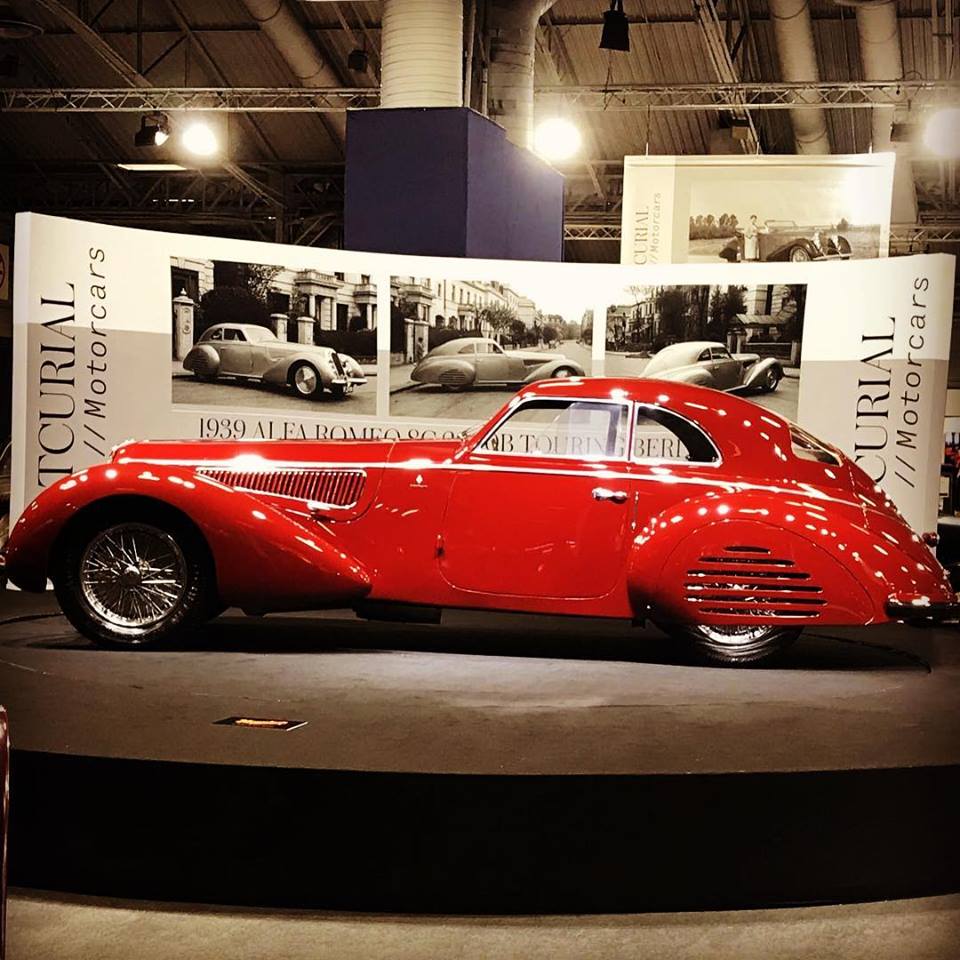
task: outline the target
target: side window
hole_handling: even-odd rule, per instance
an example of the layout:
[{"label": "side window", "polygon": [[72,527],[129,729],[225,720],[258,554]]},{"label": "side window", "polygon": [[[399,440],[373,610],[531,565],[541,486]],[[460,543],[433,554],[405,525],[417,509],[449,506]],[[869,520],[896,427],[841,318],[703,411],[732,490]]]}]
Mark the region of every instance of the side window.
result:
[{"label": "side window", "polygon": [[703,362],[711,360],[711,353],[710,349],[705,349],[699,356],[697,362]]},{"label": "side window", "polygon": [[713,463],[719,461],[719,454],[713,443],[702,430],[682,417],[660,407],[639,404],[634,433],[633,458],[638,461],[671,461]]},{"label": "side window", "polygon": [[488,346],[489,352],[495,354],[503,354],[504,352],[501,346],[495,342],[491,342]]},{"label": "side window", "polygon": [[840,460],[827,446],[805,431],[795,425],[791,425],[790,431],[792,450],[797,458],[835,465],[840,465]]},{"label": "side window", "polygon": [[472,354],[475,352],[473,344],[469,344],[460,348],[457,353],[462,355],[465,354]]},{"label": "side window", "polygon": [[718,360],[727,360],[731,359],[729,352],[724,348],[713,348],[712,352],[713,354],[713,359]]},{"label": "side window", "polygon": [[215,329],[210,335],[207,339],[214,341],[223,341],[223,329]]},{"label": "side window", "polygon": [[246,338],[241,330],[227,328],[224,331],[224,340],[238,342],[244,342]]},{"label": "side window", "polygon": [[605,459],[625,457],[628,429],[628,413],[626,405],[591,401],[555,400],[536,400],[521,405],[491,434],[486,437],[477,448],[481,452],[528,456],[544,456]]}]

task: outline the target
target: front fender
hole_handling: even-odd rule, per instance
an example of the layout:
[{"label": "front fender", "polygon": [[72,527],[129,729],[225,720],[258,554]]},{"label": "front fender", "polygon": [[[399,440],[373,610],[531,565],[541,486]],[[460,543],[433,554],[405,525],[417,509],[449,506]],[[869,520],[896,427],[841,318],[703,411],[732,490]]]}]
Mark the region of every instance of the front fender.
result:
[{"label": "front fender", "polygon": [[262,374],[262,381],[277,385],[283,385],[288,383],[290,372],[295,365],[302,362],[308,363],[317,371],[323,386],[329,389],[335,373],[325,359],[305,351],[291,355],[286,355],[272,363]]},{"label": "front fender", "polygon": [[296,518],[253,497],[178,466],[108,463],[89,468],[46,489],[29,505],[13,527],[6,549],[7,578],[24,590],[42,591],[45,587],[58,537],[77,512],[99,505],[131,503],[131,498],[162,503],[181,512],[196,526],[210,548],[221,602],[257,612],[335,606],[361,598],[370,590],[370,577],[362,564],[341,548],[331,530],[307,517]]}]

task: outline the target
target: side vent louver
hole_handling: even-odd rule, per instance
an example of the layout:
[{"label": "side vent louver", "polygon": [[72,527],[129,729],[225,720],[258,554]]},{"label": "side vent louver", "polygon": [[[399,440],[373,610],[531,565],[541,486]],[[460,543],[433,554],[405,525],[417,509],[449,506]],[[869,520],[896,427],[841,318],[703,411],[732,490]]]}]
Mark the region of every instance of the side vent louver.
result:
[{"label": "side vent louver", "polygon": [[767,548],[749,545],[726,546],[722,551],[700,556],[696,567],[687,571],[685,582],[686,601],[706,614],[717,615],[771,617],[785,619],[816,619],[827,602],[823,595],[822,586],[812,580],[810,573],[798,569],[793,560],[777,556]]},{"label": "side vent louver", "polygon": [[229,468],[211,467],[200,467],[196,472],[239,490],[312,501],[343,508],[353,507],[359,500],[365,483],[366,473],[362,470],[306,469],[279,468],[268,470],[248,471]]}]

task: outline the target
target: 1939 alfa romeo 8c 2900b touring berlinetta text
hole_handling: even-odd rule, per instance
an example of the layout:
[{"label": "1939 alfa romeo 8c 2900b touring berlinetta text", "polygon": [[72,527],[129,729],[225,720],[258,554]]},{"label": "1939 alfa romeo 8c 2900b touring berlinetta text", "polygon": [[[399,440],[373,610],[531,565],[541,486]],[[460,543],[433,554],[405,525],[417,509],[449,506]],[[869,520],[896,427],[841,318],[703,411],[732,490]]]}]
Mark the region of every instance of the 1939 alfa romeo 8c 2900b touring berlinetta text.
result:
[{"label": "1939 alfa romeo 8c 2900b touring berlinetta text", "polygon": [[706,388],[657,380],[571,378],[538,382],[520,391],[487,424],[462,441],[207,441],[127,443],[111,459],[45,489],[18,519],[6,548],[9,580],[25,590],[42,590],[51,577],[65,613],[81,632],[99,642],[135,646],[157,641],[233,605],[253,613],[349,606],[370,617],[427,619],[447,607],[651,620],[715,660],[742,663],[779,651],[803,626],[931,619],[956,615],[956,596],[929,549],[861,470],[838,451],[750,401]]}]

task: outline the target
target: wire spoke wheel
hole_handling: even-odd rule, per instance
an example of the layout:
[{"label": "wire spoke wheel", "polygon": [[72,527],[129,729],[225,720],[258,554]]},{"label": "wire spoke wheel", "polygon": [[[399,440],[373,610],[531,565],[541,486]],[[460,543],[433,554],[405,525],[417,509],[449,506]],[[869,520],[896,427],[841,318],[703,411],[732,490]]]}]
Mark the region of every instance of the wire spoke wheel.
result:
[{"label": "wire spoke wheel", "polygon": [[94,536],[81,554],[78,575],[81,596],[93,613],[121,633],[137,634],[160,624],[180,607],[187,585],[187,566],[181,547],[166,531],[145,523],[125,522],[108,527]]},{"label": "wire spoke wheel", "polygon": [[711,625],[700,624],[696,625],[677,625],[667,631],[691,642],[696,652],[702,657],[713,662],[734,665],[755,662],[771,658],[785,649],[800,633],[800,629],[777,626],[749,624]]}]

